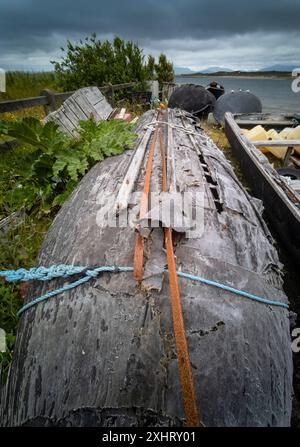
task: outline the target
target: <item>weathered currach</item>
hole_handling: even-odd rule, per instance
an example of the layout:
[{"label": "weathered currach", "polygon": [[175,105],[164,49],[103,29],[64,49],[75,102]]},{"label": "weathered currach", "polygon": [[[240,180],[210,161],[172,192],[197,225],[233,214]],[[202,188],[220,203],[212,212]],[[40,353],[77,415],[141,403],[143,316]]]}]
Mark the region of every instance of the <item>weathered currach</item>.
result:
[{"label": "weathered currach", "polygon": [[[146,246],[147,255],[141,287],[137,286],[131,273],[104,274],[79,287],[29,309],[20,319],[13,363],[1,400],[1,424],[8,426],[177,426],[185,424],[169,299],[168,277],[164,270],[166,264],[162,228],[153,228],[147,233]],[[179,278],[186,331],[198,404],[205,426],[288,426],[290,422],[292,398],[292,356],[290,346],[289,313],[287,309],[259,303],[198,282]],[[230,164],[188,113],[169,109],[165,114],[164,132],[168,158],[169,190],[202,192],[204,196],[204,233],[196,238],[187,238],[185,232],[173,231],[177,269],[220,282],[263,297],[288,303],[282,288],[281,268],[273,241],[261,216],[261,202],[251,197],[243,188],[234,174]],[[109,265],[132,266],[135,231],[132,225],[122,228],[98,228],[97,215],[104,199],[118,197],[126,176],[141,162],[138,178],[132,178],[135,191],[141,191],[145,169],[145,157],[140,157],[143,146],[147,149],[156,113],[150,110],[141,117],[136,130],[138,135],[135,149],[97,164],[84,178],[57,216],[44,241],[38,260],[39,265],[67,264],[93,266]],[[61,279],[35,285],[31,287],[28,300],[60,285]],[[160,172],[159,151],[157,147],[155,154],[151,189],[159,192]],[[129,216],[137,215],[139,204],[138,200],[129,207]]]}]

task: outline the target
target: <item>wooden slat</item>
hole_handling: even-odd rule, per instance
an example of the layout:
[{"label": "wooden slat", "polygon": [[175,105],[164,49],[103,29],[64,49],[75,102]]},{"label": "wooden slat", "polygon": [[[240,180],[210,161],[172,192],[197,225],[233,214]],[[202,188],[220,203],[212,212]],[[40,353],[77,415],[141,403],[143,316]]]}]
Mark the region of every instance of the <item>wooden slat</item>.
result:
[{"label": "wooden slat", "polygon": [[290,158],[291,154],[293,153],[293,149],[292,147],[288,147],[285,154],[283,161],[283,167],[289,166],[288,165]]},{"label": "wooden slat", "polygon": [[293,156],[291,156],[290,159],[296,166],[300,168],[300,159],[297,158]]},{"label": "wooden slat", "polygon": [[[33,97],[21,99],[2,101],[0,103],[0,113],[4,113],[32,107],[48,105],[48,98],[45,96],[36,96],[38,97]],[[115,85],[100,87],[99,89],[102,93],[111,91],[117,91],[133,87],[137,83],[133,82],[128,83],[118,84]],[[75,91],[70,91],[68,92],[56,93],[53,95],[56,100],[64,101],[70,97]]]},{"label": "wooden slat", "polygon": [[258,147],[263,146],[273,147],[277,146],[285,148],[288,147],[299,147],[300,145],[300,140],[259,140],[255,141],[251,141],[252,144]]},{"label": "wooden slat", "polygon": [[150,124],[150,128],[147,129],[143,137],[132,158],[127,172],[120,187],[116,201],[116,209],[122,210],[127,208],[129,198],[134,186],[136,180],[139,174],[140,168],[143,161],[148,144],[151,135],[153,131],[151,127],[153,120]]},{"label": "wooden slat", "polygon": [[[167,179],[169,188],[169,192],[173,193],[176,192],[176,172],[174,154],[174,145],[173,130],[171,126],[168,126],[167,131],[167,146],[166,150],[167,162]],[[170,110],[168,110],[168,122],[169,120],[169,115],[174,113]]]},{"label": "wooden slat", "polygon": [[76,113],[73,110],[70,103],[67,104],[65,103],[62,108],[62,109],[55,112],[55,119],[54,121],[59,124],[60,124],[61,128],[62,129],[66,128],[69,133],[73,136],[76,135],[75,130],[78,124],[78,117]]},{"label": "wooden slat", "polygon": [[46,97],[44,96],[37,96],[39,97],[24,98],[26,99],[4,101],[0,102],[0,113],[4,113],[32,107],[47,105],[48,101]]},{"label": "wooden slat", "polygon": [[103,120],[105,120],[110,116],[112,109],[105,97],[99,90],[97,87],[88,87],[76,91],[72,96],[68,98],[60,108],[47,116],[46,121],[62,122],[64,126],[74,135],[76,135],[80,120],[86,120],[90,118],[90,116],[94,116],[95,121],[98,123]]},{"label": "wooden slat", "polygon": [[273,120],[246,120],[236,119],[235,122],[240,126],[244,128],[246,128],[250,127],[251,128],[260,125],[264,127],[286,127],[293,126],[295,125],[295,121],[291,120],[277,120],[279,121]]},{"label": "wooden slat", "polygon": [[[99,101],[99,98],[96,93],[100,90],[101,93],[112,91],[116,91],[133,87],[136,83],[133,82],[101,87],[91,87],[92,94],[89,94],[87,99],[82,95],[76,95],[76,103],[72,102],[71,107],[68,101],[67,105],[70,107],[66,107],[71,115],[70,119],[65,119],[62,113],[52,112],[56,114],[56,120],[60,130],[74,136],[74,131],[71,127],[71,123],[74,123],[74,115],[78,114],[80,119],[85,119],[92,114],[97,122],[103,119],[108,119],[112,113],[112,109],[105,102],[105,98]],[[0,113],[10,112],[37,106],[47,106],[49,100],[47,96],[34,97],[21,99],[4,101],[0,102]],[[57,93],[53,94],[54,100],[63,101],[69,100],[72,95],[74,95],[75,91],[68,91],[70,92]],[[0,142],[0,151],[4,151],[13,148],[17,144],[16,140],[11,140],[9,141]],[[46,118],[45,122],[50,121],[52,116],[50,113]],[[76,109],[77,113],[73,110]]]},{"label": "wooden slat", "polygon": [[[113,91],[116,91],[132,87],[137,83],[135,82],[131,82],[129,83],[117,84],[112,86]],[[100,90],[101,92],[101,87]]]},{"label": "wooden slat", "polygon": [[75,91],[68,91],[70,92],[56,93],[55,94],[55,99],[59,100],[64,101],[69,98],[72,94],[74,94]]},{"label": "wooden slat", "polygon": [[90,113],[91,113],[95,110],[100,118],[100,120],[107,120],[112,111],[112,107],[111,106],[107,101],[105,97],[102,94],[97,87],[92,87],[94,88],[89,88],[83,93],[85,94],[80,96],[85,96],[89,103],[91,104],[90,109]]},{"label": "wooden slat", "polygon": [[[77,99],[74,95],[68,99],[64,104],[62,110],[62,112],[68,115],[68,111],[71,110],[75,116],[76,118],[75,122],[73,124],[75,128],[78,126],[78,122],[81,120],[87,120],[89,117],[89,113],[87,109],[89,108],[87,107],[83,108],[78,104]],[[77,125],[75,124],[77,119]]]},{"label": "wooden slat", "polygon": [[[158,127],[156,127],[152,138],[148,154],[148,158],[146,166],[146,170],[145,174],[143,191],[140,203],[140,211],[139,216],[140,220],[144,218],[148,210],[149,197],[151,182],[152,170],[156,144],[158,133]],[[134,255],[134,277],[137,282],[141,283],[143,276],[143,264],[144,242],[143,236],[139,233],[137,233],[136,237]]]},{"label": "wooden slat", "polygon": [[102,115],[99,114],[96,108],[97,107],[91,106],[91,105],[86,96],[82,95],[76,97],[76,103],[79,108],[90,118],[91,116],[92,115],[96,122],[99,122],[104,119],[103,118]]}]

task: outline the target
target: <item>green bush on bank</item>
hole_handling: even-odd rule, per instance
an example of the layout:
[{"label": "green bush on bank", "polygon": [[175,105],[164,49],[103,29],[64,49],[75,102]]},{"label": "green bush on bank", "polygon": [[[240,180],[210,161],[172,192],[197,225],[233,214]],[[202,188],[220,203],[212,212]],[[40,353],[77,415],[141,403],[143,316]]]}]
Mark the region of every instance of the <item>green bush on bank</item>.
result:
[{"label": "green bush on bank", "polygon": [[[25,118],[10,122],[0,120],[0,133],[17,139],[19,145],[12,150],[1,154],[0,161],[0,169],[2,174],[0,178],[0,220],[8,216],[13,212],[22,209],[25,213],[22,222],[16,226],[12,225],[5,233],[0,233],[0,269],[30,268],[34,264],[44,236],[61,204],[65,201],[83,176],[94,164],[108,156],[120,154],[126,149],[132,148],[135,140],[135,136],[129,123],[120,120],[104,121],[97,125],[94,120],[81,121],[78,138],[72,139],[60,132],[57,125],[51,121],[44,125],[36,118]],[[4,381],[12,358],[17,323],[18,319],[16,315],[17,310],[22,304],[22,285],[6,283],[0,280],[0,328],[5,329],[7,349],[5,353],[0,353],[0,368]]]},{"label": "green bush on bank", "polygon": [[86,37],[84,41],[80,40],[80,44],[75,44],[69,41],[67,43],[66,49],[62,48],[64,56],[60,62],[52,60],[55,70],[58,87],[64,90],[74,90],[83,87],[95,85],[100,86],[107,84],[116,84],[137,81],[143,90],[148,80],[157,79],[162,87],[162,82],[174,81],[173,64],[169,62],[164,54],[160,55],[157,64],[154,57],[150,55],[145,63],[144,51],[136,44],[130,41],[124,41],[119,37],[115,37],[112,42],[106,40],[102,42],[97,38],[95,33],[90,37]]}]

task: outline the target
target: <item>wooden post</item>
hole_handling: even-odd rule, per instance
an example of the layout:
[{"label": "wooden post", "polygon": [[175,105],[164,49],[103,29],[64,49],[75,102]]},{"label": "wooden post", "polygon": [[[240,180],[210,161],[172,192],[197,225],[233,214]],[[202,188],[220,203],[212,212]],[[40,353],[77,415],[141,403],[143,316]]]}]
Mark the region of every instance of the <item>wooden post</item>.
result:
[{"label": "wooden post", "polygon": [[45,89],[41,91],[40,95],[46,97],[48,101],[46,105],[44,107],[46,117],[50,112],[51,112],[55,111],[57,108],[57,101],[56,103],[55,93],[48,89]]},{"label": "wooden post", "polygon": [[115,105],[114,90],[114,86],[112,85],[110,86],[111,94],[111,105],[114,109]]},{"label": "wooden post", "polygon": [[161,95],[162,93],[162,99],[163,101],[166,100],[168,101],[171,95],[176,88],[177,86],[177,84],[173,82],[164,82],[163,85]]},{"label": "wooden post", "polygon": [[283,166],[286,167],[288,164],[290,157],[293,152],[293,147],[290,147],[290,145],[287,149],[283,162]]},{"label": "wooden post", "polygon": [[159,84],[157,80],[152,80],[150,81],[149,82],[149,90],[151,91],[152,95],[151,99],[155,99],[153,98],[159,99]]}]

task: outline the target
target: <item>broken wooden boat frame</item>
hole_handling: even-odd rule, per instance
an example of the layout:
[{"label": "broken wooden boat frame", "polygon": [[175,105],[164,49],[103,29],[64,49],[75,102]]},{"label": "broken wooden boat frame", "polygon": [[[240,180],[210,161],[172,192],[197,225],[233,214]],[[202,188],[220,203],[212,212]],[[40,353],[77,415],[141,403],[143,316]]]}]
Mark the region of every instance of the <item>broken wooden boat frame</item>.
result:
[{"label": "broken wooden boat frame", "polygon": [[300,196],[290,185],[288,181],[281,177],[271,165],[265,155],[260,152],[257,148],[261,146],[280,146],[284,148],[288,147],[283,164],[286,166],[294,148],[300,146],[300,140],[262,141],[258,141],[250,142],[243,133],[240,126],[247,127],[252,127],[256,125],[261,124],[267,127],[285,127],[290,123],[296,124],[292,119],[292,115],[278,117],[277,114],[272,121],[272,114],[257,114],[249,115],[233,114],[228,111],[225,115],[225,133],[235,155],[239,161],[243,173],[253,189],[254,195],[263,201],[265,208],[265,212],[268,217],[270,223],[278,234],[283,244],[300,266]]}]

